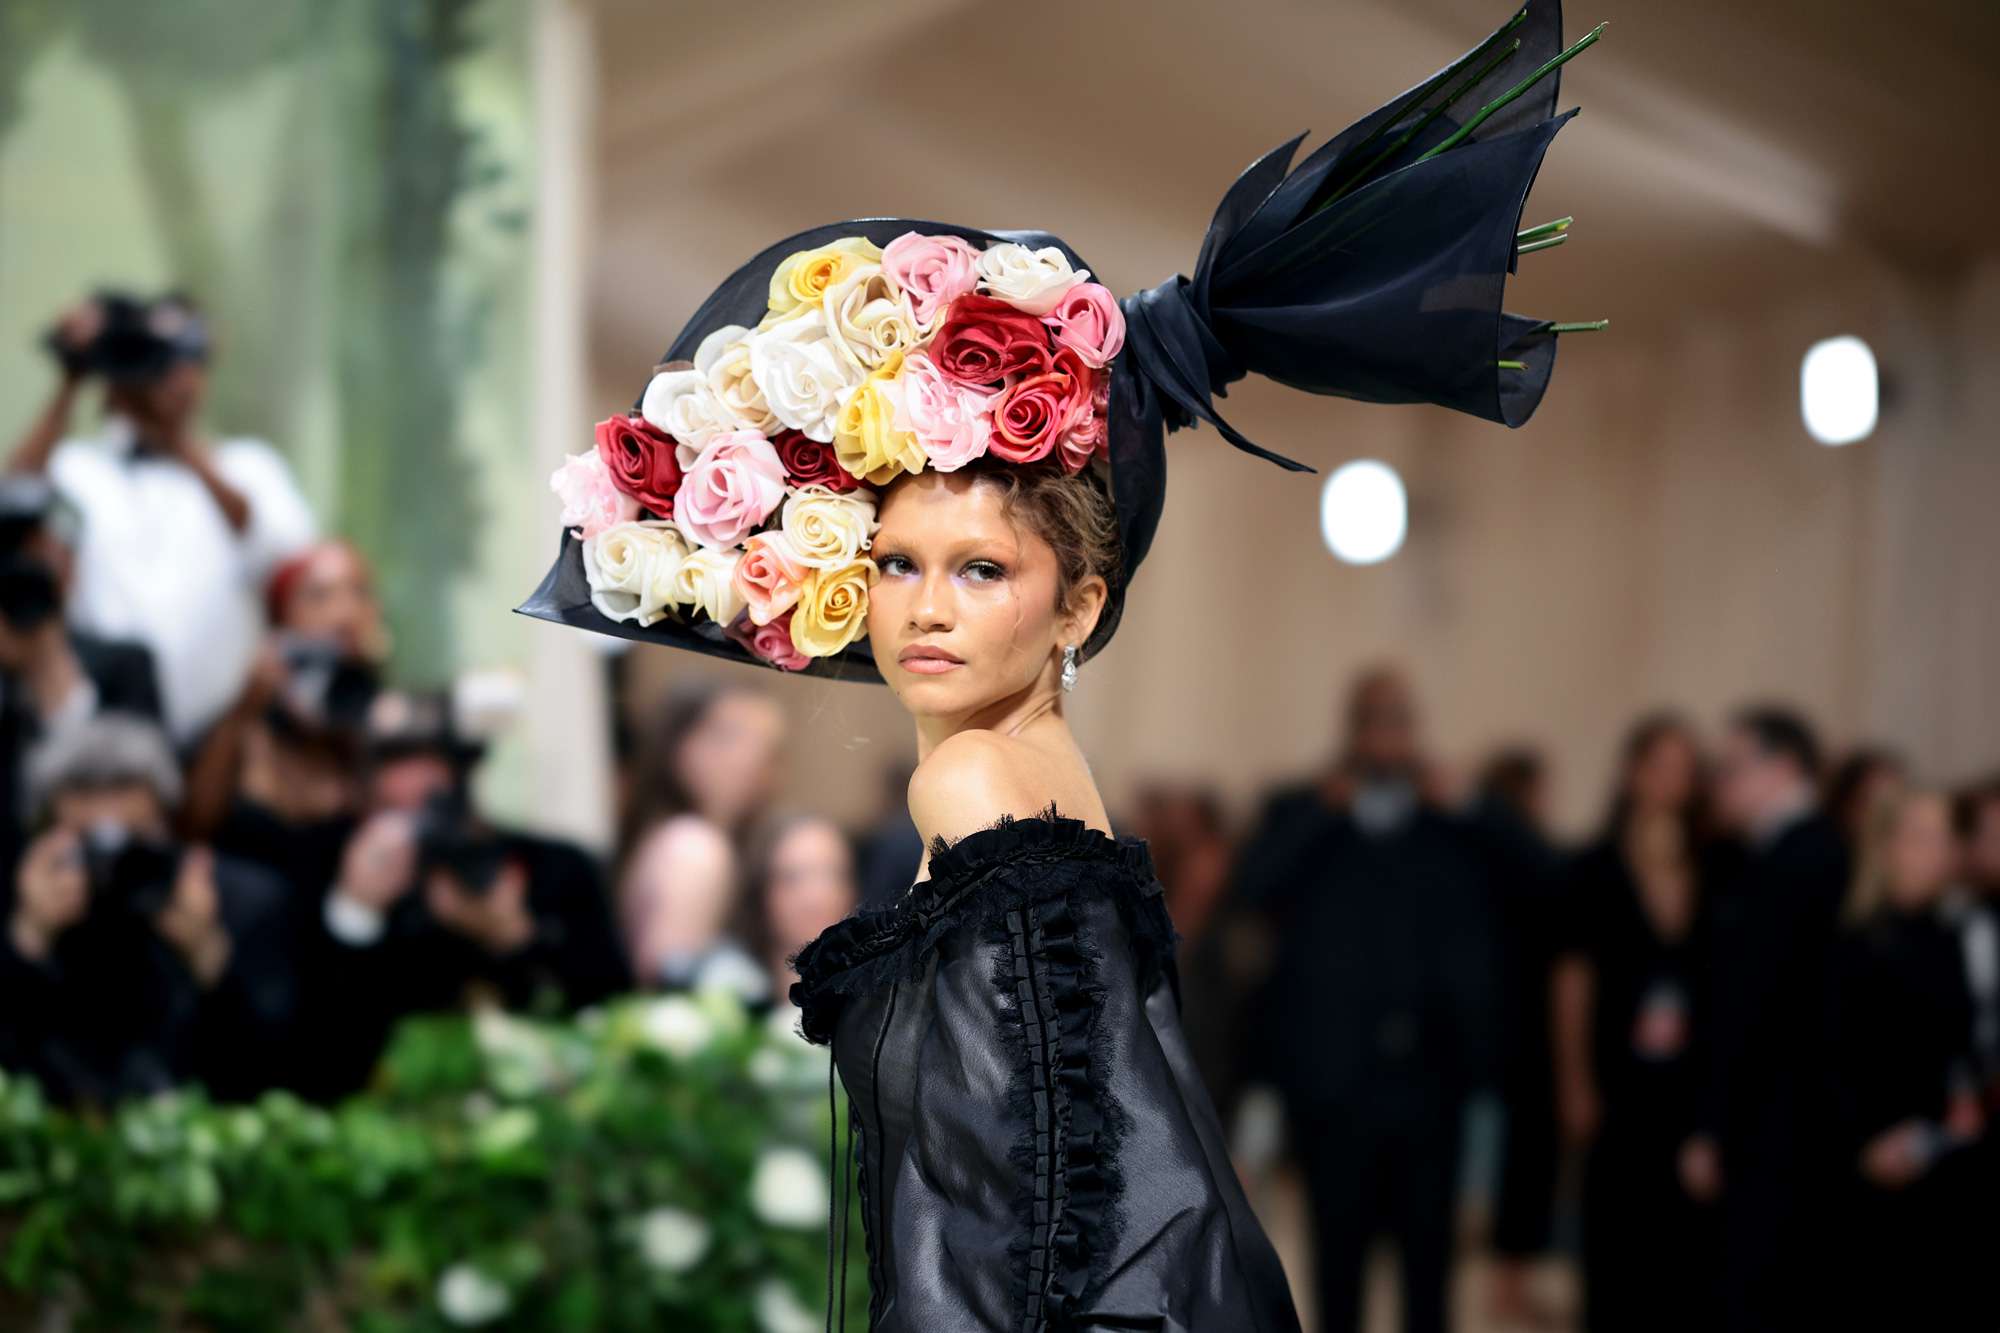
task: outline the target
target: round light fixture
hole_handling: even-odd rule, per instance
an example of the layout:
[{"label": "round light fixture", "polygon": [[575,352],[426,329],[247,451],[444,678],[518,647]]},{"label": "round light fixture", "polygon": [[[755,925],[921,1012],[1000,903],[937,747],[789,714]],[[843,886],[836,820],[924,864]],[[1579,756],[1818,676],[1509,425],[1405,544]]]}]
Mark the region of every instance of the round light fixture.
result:
[{"label": "round light fixture", "polygon": [[1407,498],[1402,479],[1392,467],[1378,460],[1366,459],[1347,462],[1329,476],[1321,492],[1320,517],[1323,539],[1330,552],[1344,562],[1362,565],[1378,563],[1394,555],[1403,543],[1407,529]]},{"label": "round light fixture", "polygon": [[1875,355],[1862,339],[1852,336],[1840,336],[1819,341],[1807,350],[1801,365],[1801,411],[1806,430],[1817,442],[1831,447],[1860,441],[1873,432],[1879,416],[1879,378]]}]

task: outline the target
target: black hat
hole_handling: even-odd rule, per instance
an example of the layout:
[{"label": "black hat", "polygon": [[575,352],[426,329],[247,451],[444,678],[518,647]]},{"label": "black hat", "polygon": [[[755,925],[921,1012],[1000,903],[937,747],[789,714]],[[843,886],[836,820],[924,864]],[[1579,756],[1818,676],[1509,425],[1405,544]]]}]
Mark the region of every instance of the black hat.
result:
[{"label": "black hat", "polygon": [[[1504,312],[1503,289],[1521,248],[1558,242],[1568,220],[1520,232],[1524,202],[1552,138],[1577,111],[1555,114],[1560,64],[1595,39],[1598,30],[1564,51],[1559,0],[1532,0],[1478,46],[1293,163],[1303,133],[1253,162],[1222,196],[1193,270],[1121,300],[1125,341],[1109,369],[1104,448],[1092,465],[1106,468],[1121,541],[1121,567],[1084,656],[1094,654],[1115,632],[1131,578],[1149,550],[1164,502],[1167,432],[1206,422],[1234,447],[1292,470],[1314,470],[1249,440],[1223,418],[1213,401],[1250,372],[1311,392],[1382,403],[1432,403],[1517,428],[1533,415],[1552,374],[1558,334],[1576,327]],[[906,218],[869,218],[832,223],[787,237],[748,260],[703,303],[662,357],[662,368],[688,363],[712,332],[766,321],[774,271],[791,255],[856,236],[881,247],[906,233],[961,238],[979,249],[1012,242],[1033,251],[1052,246],[1077,271],[1088,267],[1061,239],[1040,231],[991,231]],[[742,661],[758,661],[742,640],[703,613],[664,614],[648,623],[608,616],[593,602],[580,539],[566,530],[557,559],[521,613],[632,640],[663,643]],[[808,661],[802,671],[841,679],[880,680],[864,639]]]}]

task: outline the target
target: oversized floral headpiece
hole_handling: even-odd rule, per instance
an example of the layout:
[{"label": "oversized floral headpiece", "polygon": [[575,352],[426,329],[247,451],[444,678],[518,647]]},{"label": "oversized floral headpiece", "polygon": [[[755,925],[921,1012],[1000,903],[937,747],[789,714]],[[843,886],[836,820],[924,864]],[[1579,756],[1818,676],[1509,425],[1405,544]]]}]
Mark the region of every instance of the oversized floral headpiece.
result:
[{"label": "oversized floral headpiece", "polygon": [[1117,511],[1122,563],[1085,657],[1115,632],[1131,577],[1148,549],[1164,503],[1166,432],[1206,421],[1235,447],[1296,471],[1313,469],[1254,444],[1222,419],[1211,401],[1249,371],[1312,392],[1386,403],[1429,402],[1519,427],[1547,389],[1559,334],[1604,326],[1531,319],[1502,311],[1503,286],[1521,254],[1562,243],[1570,219],[1520,230],[1521,209],[1551,139],[1577,111],[1553,115],[1561,64],[1596,39],[1603,25],[1564,50],[1559,0],[1531,0],[1479,46],[1291,165],[1303,133],[1250,165],[1221,199],[1193,272],[1118,301],[1055,236],[886,217],[837,222],[789,237],[750,259],[716,290],[681,331],[630,413],[599,422],[593,447],[568,459],[551,480],[563,503],[561,552],[521,612],[594,631],[838,678],[880,681],[864,638],[879,493],[900,474],[956,470],[985,455],[1020,467],[1102,471]]}]

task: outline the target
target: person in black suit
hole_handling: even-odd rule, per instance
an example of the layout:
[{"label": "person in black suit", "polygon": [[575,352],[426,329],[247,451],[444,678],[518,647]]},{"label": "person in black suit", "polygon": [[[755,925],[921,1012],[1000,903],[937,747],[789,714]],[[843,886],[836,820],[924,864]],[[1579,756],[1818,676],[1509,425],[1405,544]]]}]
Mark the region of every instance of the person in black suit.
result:
[{"label": "person in black suit", "polygon": [[1471,829],[1436,802],[1418,752],[1416,712],[1408,685],[1396,671],[1377,670],[1362,677],[1350,696],[1346,747],[1318,779],[1274,792],[1238,861],[1234,891],[1240,904],[1264,914],[1277,952],[1258,1001],[1253,1077],[1278,1089],[1307,1181],[1313,1211],[1322,1329],[1353,1329],[1361,1324],[1363,1260],[1376,1235],[1388,1231],[1399,1243],[1405,1327],[1413,1333],[1440,1333],[1446,1327],[1463,1110],[1471,1093],[1496,1085],[1496,941],[1485,851]]},{"label": "person in black suit", "polygon": [[1811,1326],[1826,1285],[1815,1268],[1828,1254],[1828,1186],[1838,1173],[1827,1111],[1831,1091],[1830,968],[1840,910],[1850,878],[1850,855],[1839,827],[1815,804],[1822,753],[1808,724],[1789,709],[1763,705],[1738,712],[1724,738],[1716,769],[1717,815],[1742,841],[1733,868],[1722,875],[1713,905],[1712,977],[1697,1012],[1704,1067],[1696,1108],[1696,1130],[1680,1151],[1682,1184],[1695,1200],[1718,1203],[1721,1213],[1720,1326],[1734,1331]]},{"label": "person in black suit", "polygon": [[121,712],[159,720],[163,710],[152,655],[141,643],[102,638],[66,627],[63,616],[70,551],[62,533],[75,522],[45,477],[0,475],[0,857],[11,867],[26,834],[21,821],[24,757],[51,728],[103,712]]}]

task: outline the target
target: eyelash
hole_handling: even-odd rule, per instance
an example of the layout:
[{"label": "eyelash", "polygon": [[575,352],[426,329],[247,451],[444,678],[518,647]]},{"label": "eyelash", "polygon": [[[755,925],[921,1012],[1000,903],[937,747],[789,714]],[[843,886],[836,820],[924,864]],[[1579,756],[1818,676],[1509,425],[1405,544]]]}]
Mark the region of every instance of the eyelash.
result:
[{"label": "eyelash", "polygon": [[[1006,577],[1006,568],[997,562],[986,559],[975,559],[966,563],[964,569],[968,571],[982,566],[994,572],[977,580],[985,582],[997,581]],[[878,557],[878,566],[884,576],[897,576],[897,572],[889,567],[895,563],[910,564],[906,557],[896,554],[891,554]]]}]

